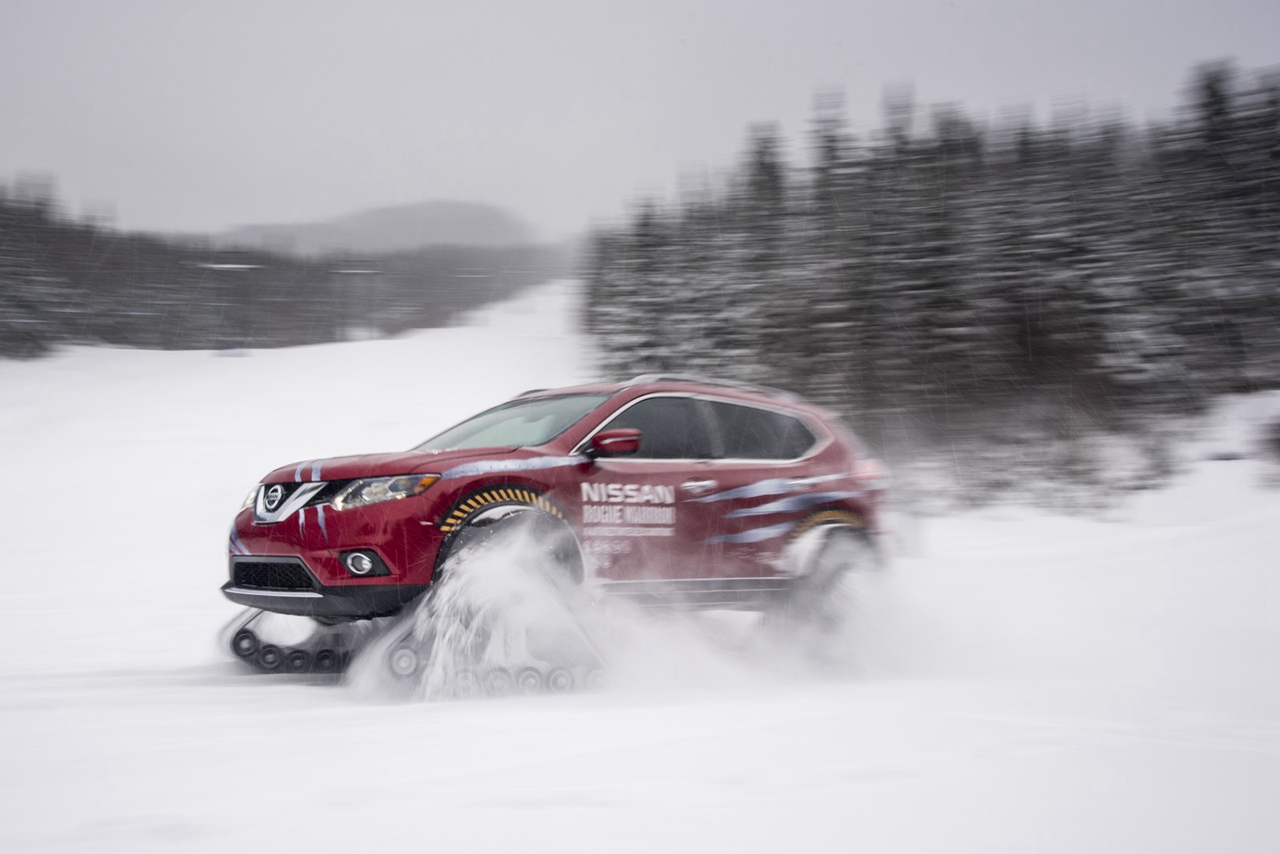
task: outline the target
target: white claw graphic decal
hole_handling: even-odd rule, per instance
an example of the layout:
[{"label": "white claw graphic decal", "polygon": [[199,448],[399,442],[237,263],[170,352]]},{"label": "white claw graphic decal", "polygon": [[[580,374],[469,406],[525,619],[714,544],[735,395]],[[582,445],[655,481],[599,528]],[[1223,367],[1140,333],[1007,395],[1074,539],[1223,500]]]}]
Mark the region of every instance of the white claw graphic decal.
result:
[{"label": "white claw graphic decal", "polygon": [[766,497],[798,492],[809,486],[820,483],[846,479],[851,476],[847,472],[801,478],[778,478],[765,480],[744,486],[696,498],[688,499],[688,503],[709,503],[722,501]]},{"label": "white claw graphic decal", "polygon": [[753,529],[737,533],[716,536],[703,541],[707,544],[726,543],[756,543],[782,536],[790,532],[796,526],[796,522],[788,522],[769,526]]},{"label": "white claw graphic decal", "polygon": [[858,496],[862,493],[855,491],[841,491],[839,492],[824,492],[790,496],[760,506],[739,509],[726,514],[726,518],[739,518],[780,513],[800,512],[825,503],[834,502]]}]

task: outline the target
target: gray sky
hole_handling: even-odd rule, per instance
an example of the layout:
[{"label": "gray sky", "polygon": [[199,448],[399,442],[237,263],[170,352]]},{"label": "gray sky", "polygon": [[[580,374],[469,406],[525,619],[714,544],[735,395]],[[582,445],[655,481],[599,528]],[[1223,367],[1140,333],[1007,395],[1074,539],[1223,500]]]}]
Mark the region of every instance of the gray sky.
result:
[{"label": "gray sky", "polygon": [[679,176],[716,174],[737,160],[749,122],[777,121],[799,156],[817,89],[842,89],[853,129],[864,133],[880,125],[881,96],[887,84],[912,81],[920,104],[954,101],[980,117],[1027,105],[1046,118],[1055,106],[1084,100],[1094,109],[1123,107],[1139,120],[1168,116],[1196,61],[1232,57],[1245,69],[1280,64],[1280,3],[1275,0],[1070,0],[1048,3],[1009,0],[718,2],[495,0],[396,2],[239,2],[0,0],[0,181],[26,169],[51,172],[73,213],[85,204],[114,204],[122,228],[213,230],[235,224],[314,220],[374,206],[442,198],[505,204],[547,237],[563,237],[595,219],[613,219],[639,194],[674,195]]}]

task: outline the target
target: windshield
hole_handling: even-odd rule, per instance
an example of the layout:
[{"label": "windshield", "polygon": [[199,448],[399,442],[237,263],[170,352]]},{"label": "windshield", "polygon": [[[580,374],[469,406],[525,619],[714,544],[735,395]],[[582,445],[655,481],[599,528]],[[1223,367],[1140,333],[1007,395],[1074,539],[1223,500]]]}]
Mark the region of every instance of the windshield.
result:
[{"label": "windshield", "polygon": [[438,435],[415,448],[420,451],[514,446],[518,447],[542,445],[556,437],[609,398],[608,394],[573,394],[511,401],[482,413]]}]

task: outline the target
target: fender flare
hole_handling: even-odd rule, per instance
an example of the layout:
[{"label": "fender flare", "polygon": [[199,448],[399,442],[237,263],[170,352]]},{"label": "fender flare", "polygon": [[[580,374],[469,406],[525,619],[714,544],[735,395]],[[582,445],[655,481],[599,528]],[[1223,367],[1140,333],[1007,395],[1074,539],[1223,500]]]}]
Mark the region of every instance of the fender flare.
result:
[{"label": "fender flare", "polygon": [[572,539],[572,547],[575,553],[570,571],[575,583],[582,582],[584,571],[583,551],[577,533],[564,510],[553,500],[537,489],[523,484],[506,483],[479,487],[465,494],[440,521],[437,528],[447,536],[438,552],[432,581],[439,578],[442,569],[457,543],[461,532],[471,527],[492,525],[518,514],[536,513],[561,525]]},{"label": "fender flare", "polygon": [[793,543],[812,530],[823,528],[848,528],[857,529],[867,536],[868,528],[866,521],[861,515],[842,508],[829,507],[817,511],[809,515],[796,526],[788,536],[788,544]]}]

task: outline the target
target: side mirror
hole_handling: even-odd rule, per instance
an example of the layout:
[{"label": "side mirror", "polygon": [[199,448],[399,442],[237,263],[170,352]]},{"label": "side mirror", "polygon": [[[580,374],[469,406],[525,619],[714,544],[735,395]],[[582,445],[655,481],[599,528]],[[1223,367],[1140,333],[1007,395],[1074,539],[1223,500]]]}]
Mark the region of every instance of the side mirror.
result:
[{"label": "side mirror", "polygon": [[592,458],[628,456],[636,453],[639,449],[642,437],[641,430],[633,428],[618,428],[599,432],[592,437],[590,447],[587,453]]}]

